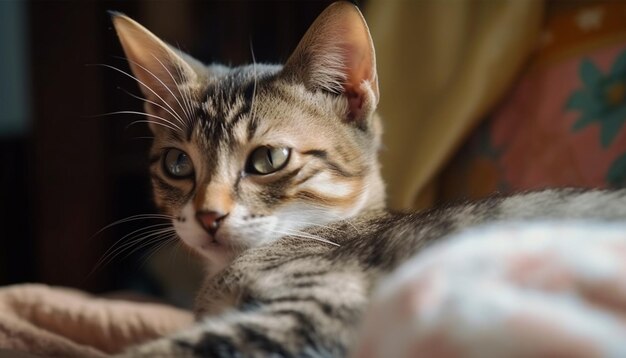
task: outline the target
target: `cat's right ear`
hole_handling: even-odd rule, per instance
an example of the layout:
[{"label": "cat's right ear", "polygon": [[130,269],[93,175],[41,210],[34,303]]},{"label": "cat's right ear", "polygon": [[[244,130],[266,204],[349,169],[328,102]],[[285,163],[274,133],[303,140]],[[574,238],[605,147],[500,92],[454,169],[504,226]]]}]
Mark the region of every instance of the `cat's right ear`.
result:
[{"label": "cat's right ear", "polygon": [[[178,96],[181,92],[178,87],[187,83],[196,81],[198,75],[194,68],[194,60],[187,55],[171,47],[137,22],[120,13],[110,12],[114,26],[132,71],[139,83],[138,84],[146,100],[145,105],[146,112],[152,115],[171,119],[174,114],[180,117],[185,111],[180,103],[184,100]],[[150,128],[154,132],[165,126],[153,123],[160,119],[150,118]]]},{"label": "cat's right ear", "polygon": [[379,94],[374,47],[367,25],[361,13],[356,6],[347,2],[341,1],[329,5],[318,17],[310,27],[285,65],[284,70],[284,77],[304,84],[311,90],[321,90],[341,95],[345,98],[347,109],[346,120],[363,127],[365,121],[373,112],[378,102]]}]

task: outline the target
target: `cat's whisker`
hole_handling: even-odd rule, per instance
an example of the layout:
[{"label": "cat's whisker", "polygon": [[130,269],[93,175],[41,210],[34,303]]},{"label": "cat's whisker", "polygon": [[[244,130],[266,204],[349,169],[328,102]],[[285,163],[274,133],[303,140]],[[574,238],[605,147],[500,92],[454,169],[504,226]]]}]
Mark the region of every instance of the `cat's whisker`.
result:
[{"label": "cat's whisker", "polygon": [[168,230],[163,229],[161,230],[154,231],[144,236],[139,237],[133,240],[132,243],[127,243],[130,245],[126,245],[107,261],[103,266],[108,264],[118,257],[122,255],[126,250],[131,250],[121,259],[126,259],[134,253],[156,243],[161,242],[163,236],[165,236],[172,233]]},{"label": "cat's whisker", "polygon": [[175,217],[170,215],[160,214],[136,214],[113,222],[113,223],[108,224],[96,232],[90,239],[92,239],[99,234],[108,229],[116,225],[132,221],[141,220],[147,220],[151,219],[164,220],[170,219],[171,220],[175,219]]},{"label": "cat's whisker", "polygon": [[137,229],[128,234],[124,235],[122,238],[117,240],[113,245],[113,246],[129,237],[131,237],[134,235],[143,231],[150,231],[150,230],[158,228],[158,230],[160,230],[165,227],[168,227],[173,230],[173,228],[170,223],[161,223],[159,224],[155,224]]},{"label": "cat's whisker", "polygon": [[[313,213],[319,212],[324,214],[325,215],[333,215],[328,209],[330,208],[313,204],[308,204],[312,207],[310,209],[306,209],[301,211],[301,213],[306,213],[307,211]],[[332,221],[345,221],[346,224],[351,226],[357,233],[360,233],[359,229],[347,218],[341,217],[340,216],[335,214],[334,217],[335,220]]]},{"label": "cat's whisker", "polygon": [[346,220],[345,222],[349,225],[359,234],[361,234],[360,230],[358,228],[355,224],[350,221],[352,220]]},{"label": "cat's whisker", "polygon": [[127,129],[132,126],[136,124],[145,123],[151,123],[155,125],[161,126],[169,129],[173,131],[177,130],[176,129],[170,126],[168,126],[162,123],[150,120],[136,120],[127,125],[126,128]]},{"label": "cat's whisker", "polygon": [[133,79],[152,93],[159,99],[172,111],[176,113],[178,113],[169,105],[170,104],[166,101],[150,87],[136,77],[114,66],[113,66],[106,64],[94,64],[97,66],[101,66],[112,69],[121,73]]},{"label": "cat's whisker", "polygon": [[[191,113],[191,116],[189,120],[189,125],[192,126],[193,124],[193,112],[191,95],[188,88],[184,87],[185,88],[179,89],[184,103],[189,113]],[[181,70],[179,70],[179,67],[175,67],[177,68],[177,72],[181,72]]]},{"label": "cat's whisker", "polygon": [[183,132],[183,129],[179,126],[173,122],[166,119],[160,116],[144,112],[134,111],[118,111],[116,112],[111,112],[111,114],[131,114],[142,115],[147,117],[159,119],[165,122],[174,127],[178,130],[182,132]]},{"label": "cat's whisker", "polygon": [[[169,75],[176,86],[176,88],[178,91],[180,95],[182,100],[184,101],[182,93],[180,89],[180,85],[166,66],[153,54],[151,55],[157,60]],[[188,110],[188,106],[186,110],[177,97],[173,94],[171,90],[166,86],[168,90],[176,100],[176,101],[181,109],[185,115],[187,119],[187,124],[188,126],[191,120],[191,114]],[[179,75],[182,79],[182,76],[179,72]]]},{"label": "cat's whisker", "polygon": [[[101,265],[106,261],[109,256],[114,255],[120,250],[124,251],[123,250],[130,245],[131,247],[133,243],[135,243],[142,240],[131,236],[141,233],[140,235],[147,234],[165,229],[162,228],[171,224],[156,224],[152,225],[138,229],[130,233],[125,235],[121,238],[115,241],[111,246],[103,255],[96,264],[96,268]],[[128,241],[118,246],[118,245],[128,237],[132,237]],[[174,230],[172,226],[167,230]]]},{"label": "cat's whisker", "polygon": [[253,65],[253,79],[254,81],[253,92],[251,100],[250,120],[254,120],[255,110],[254,104],[255,104],[256,95],[258,78],[257,73],[257,66],[254,52],[251,38],[250,41],[250,49]]},{"label": "cat's whisker", "polygon": [[[192,124],[194,111],[193,110],[191,95],[189,91],[188,87],[180,88],[180,85],[178,89],[182,97],[183,102],[185,105],[190,116],[189,117],[190,125]],[[183,70],[181,64],[175,62],[174,67],[176,70],[178,76],[182,78],[183,76]],[[177,48],[181,53],[183,52],[177,43]]]},{"label": "cat's whisker", "polygon": [[129,250],[134,246],[136,246],[123,258],[126,258],[131,255],[135,252],[153,243],[153,239],[152,238],[169,233],[173,233],[174,228],[169,228],[167,229],[162,229],[152,230],[148,232],[144,233],[140,236],[133,238],[127,242],[121,245],[100,260],[92,272],[94,272],[98,269],[107,265],[122,254],[124,251]]},{"label": "cat's whisker", "polygon": [[193,100],[191,98],[191,94],[188,88],[184,87],[181,91],[181,94],[186,107],[188,108],[189,113],[191,113],[189,121],[191,127],[193,124],[193,113],[194,113],[192,104]]},{"label": "cat's whisker", "polygon": [[173,263],[175,263],[178,256],[178,254],[181,248],[181,242],[180,240],[176,240],[177,234],[174,238],[174,245],[173,252],[170,258],[170,265],[171,267]]},{"label": "cat's whisker", "polygon": [[135,111],[118,111],[114,112],[111,112],[93,116],[89,117],[100,117],[112,115],[127,114],[139,115],[159,119],[169,124],[167,124],[150,120],[140,121],[142,120],[132,122],[129,126],[135,123],[144,122],[154,123],[165,127],[175,131],[177,130],[183,132],[182,128],[170,121],[162,117],[155,115],[143,112]]},{"label": "cat's whisker", "polygon": [[187,248],[182,244],[181,243],[181,248],[186,249],[185,251],[187,252],[187,262],[190,262],[191,260],[191,256],[192,252],[191,249]]},{"label": "cat's whisker", "polygon": [[172,116],[176,118],[182,123],[182,119],[178,117],[178,114],[175,114],[165,107],[153,101],[147,99],[140,96],[135,95],[124,89],[120,87],[118,87],[118,89],[124,92],[128,95],[136,99],[138,99],[144,102],[149,103],[162,109]]},{"label": "cat's whisker", "polygon": [[[150,88],[148,88],[151,92],[155,94],[169,109],[167,109],[153,101],[138,97],[147,102],[155,105],[163,109],[180,123],[184,126],[187,126],[187,122],[183,120],[183,119],[179,112],[177,111],[167,102],[160,96],[156,94],[154,90]],[[136,62],[130,59],[126,59],[122,57],[118,57],[136,65],[141,68],[153,77],[160,82],[163,87],[168,90],[171,95],[178,101],[177,97],[173,94],[170,88],[157,76],[152,72],[143,66]],[[183,109],[183,112],[187,118],[187,114]],[[139,82],[137,78],[134,79]],[[142,84],[146,87],[148,85]]]},{"label": "cat's whisker", "polygon": [[286,231],[271,230],[274,232],[283,235],[294,237],[310,239],[340,247],[341,245],[327,239],[314,235],[307,233],[301,232],[296,230],[284,229]]},{"label": "cat's whisker", "polygon": [[287,220],[292,223],[302,224],[307,225],[304,227],[312,227],[321,228],[338,232],[344,233],[346,231],[326,225],[310,222],[294,220]]},{"label": "cat's whisker", "polygon": [[[174,98],[176,102],[185,115],[187,119],[185,123],[186,126],[189,126],[191,114],[180,102],[178,96],[175,96],[171,89],[167,85],[163,84]],[[152,53],[152,56],[165,70],[169,75],[176,86],[176,88],[182,99],[182,93],[180,90],[180,84],[176,80],[168,68]],[[180,77],[183,78],[182,74],[178,73]],[[162,84],[161,80],[159,80]]]},{"label": "cat's whisker", "polygon": [[141,260],[140,268],[147,264],[151,257],[153,257],[157,252],[161,250],[165,247],[171,244],[175,244],[177,235],[175,234],[171,234],[169,235],[160,236],[152,240],[151,239],[151,243],[157,243],[154,247],[149,249],[147,253],[142,256],[144,256]]}]

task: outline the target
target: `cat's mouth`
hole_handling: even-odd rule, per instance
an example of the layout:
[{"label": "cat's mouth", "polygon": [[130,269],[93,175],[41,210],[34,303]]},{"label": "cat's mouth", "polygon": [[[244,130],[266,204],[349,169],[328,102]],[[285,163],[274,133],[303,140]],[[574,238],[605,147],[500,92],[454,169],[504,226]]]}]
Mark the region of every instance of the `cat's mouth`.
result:
[{"label": "cat's mouth", "polygon": [[228,238],[222,235],[216,235],[214,236],[199,230],[181,230],[178,235],[180,240],[190,249],[200,255],[205,256],[216,253],[230,251],[232,248]]},{"label": "cat's mouth", "polygon": [[232,248],[230,241],[225,235],[220,235],[219,232],[214,235],[207,234],[205,238],[203,238],[200,248],[203,250],[230,249]]},{"label": "cat's mouth", "polygon": [[201,246],[204,249],[208,249],[214,247],[220,247],[225,245],[215,236],[213,236],[209,235],[205,241],[207,242]]}]

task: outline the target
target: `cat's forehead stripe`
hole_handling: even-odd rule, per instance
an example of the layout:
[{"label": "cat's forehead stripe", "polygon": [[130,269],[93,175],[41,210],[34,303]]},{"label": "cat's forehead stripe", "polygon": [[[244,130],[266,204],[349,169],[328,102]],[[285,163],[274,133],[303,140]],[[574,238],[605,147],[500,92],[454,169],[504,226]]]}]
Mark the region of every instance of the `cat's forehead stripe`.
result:
[{"label": "cat's forehead stripe", "polygon": [[[198,103],[199,110],[196,119],[203,129],[199,134],[208,142],[242,140],[251,140],[258,125],[258,120],[249,115],[254,109],[255,98],[261,89],[274,79],[279,67],[258,65],[257,71],[250,71],[250,66],[233,69],[226,75],[222,76],[218,79],[207,83]],[[247,119],[246,128],[247,136],[237,136],[237,139],[233,134],[234,129],[243,119]]]},{"label": "cat's forehead stripe", "polygon": [[200,106],[202,111],[200,120],[230,122],[237,119],[241,114],[250,111],[251,101],[246,98],[246,88],[227,86],[208,86],[203,96],[203,101]]}]

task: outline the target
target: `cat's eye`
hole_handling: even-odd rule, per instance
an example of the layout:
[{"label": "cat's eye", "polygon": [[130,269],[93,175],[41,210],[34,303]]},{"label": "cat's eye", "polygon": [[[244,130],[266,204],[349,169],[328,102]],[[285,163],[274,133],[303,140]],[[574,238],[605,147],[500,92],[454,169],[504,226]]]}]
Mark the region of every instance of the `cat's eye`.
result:
[{"label": "cat's eye", "polygon": [[252,174],[263,175],[270,174],[279,170],[286,166],[290,157],[290,149],[283,147],[276,147],[262,146],[255,149],[248,158],[245,169],[247,173]]},{"label": "cat's eye", "polygon": [[186,178],[192,175],[194,171],[192,162],[188,155],[184,152],[178,149],[174,148],[170,148],[164,153],[163,160],[163,165],[165,173],[169,176],[175,179],[179,179]]}]

